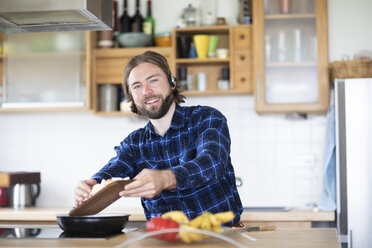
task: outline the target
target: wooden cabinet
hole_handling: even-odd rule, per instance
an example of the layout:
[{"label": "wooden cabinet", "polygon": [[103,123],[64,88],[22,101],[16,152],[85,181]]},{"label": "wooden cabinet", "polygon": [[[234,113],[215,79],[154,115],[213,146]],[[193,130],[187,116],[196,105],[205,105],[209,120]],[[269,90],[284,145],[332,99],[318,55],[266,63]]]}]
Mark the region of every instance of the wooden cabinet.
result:
[{"label": "wooden cabinet", "polygon": [[328,59],[327,20],[327,0],[253,0],[253,29],[254,71],[253,75],[256,112],[262,113],[287,113],[291,112],[312,113],[324,113],[328,110],[329,98]]},{"label": "wooden cabinet", "polygon": [[[92,89],[93,109],[96,114],[105,115],[130,115],[132,112],[120,112],[119,110],[109,111],[103,111],[100,105],[100,87],[103,85],[116,85],[121,92],[122,79],[125,66],[131,57],[142,53],[148,50],[152,50],[161,54],[166,57],[173,73],[179,79],[178,69],[186,66],[193,76],[193,90],[182,92],[187,96],[226,95],[249,94],[253,93],[252,80],[252,67],[253,63],[252,52],[252,25],[240,25],[238,26],[212,26],[185,28],[178,28],[174,29],[172,39],[172,47],[166,47],[121,48],[101,49],[98,48],[93,50],[93,68]],[[223,59],[213,58],[199,59],[181,58],[177,50],[177,37],[183,36],[187,36],[191,38],[197,34],[216,35],[219,39],[218,48],[228,48],[230,56]],[[217,82],[221,75],[221,69],[227,66],[230,70],[230,90],[218,90]],[[196,75],[201,72],[207,73],[207,91],[196,91]]]},{"label": "wooden cabinet", "polygon": [[90,108],[90,83],[91,59],[90,32],[60,32],[56,33],[35,33],[15,34],[7,35],[0,33],[3,40],[3,52],[0,56],[0,85],[3,90],[3,102],[0,108],[0,112],[29,111],[43,111],[86,110]]},{"label": "wooden cabinet", "polygon": [[[224,95],[248,94],[253,93],[252,80],[252,25],[239,25],[237,26],[205,26],[199,27],[177,28],[173,29],[173,39],[175,59],[176,77],[180,79],[179,68],[186,66],[188,73],[191,73],[193,79],[192,90],[188,90],[183,93],[187,96]],[[180,53],[177,49],[179,47],[178,38],[184,36],[192,40],[193,35],[213,35],[218,37],[218,48],[226,48],[230,51],[228,58],[208,58],[204,59],[194,58],[181,58]],[[219,90],[217,84],[218,79],[221,78],[221,69],[227,66],[230,70],[230,88],[227,90]],[[207,90],[198,92],[196,82],[196,74],[203,72],[207,74]]]}]

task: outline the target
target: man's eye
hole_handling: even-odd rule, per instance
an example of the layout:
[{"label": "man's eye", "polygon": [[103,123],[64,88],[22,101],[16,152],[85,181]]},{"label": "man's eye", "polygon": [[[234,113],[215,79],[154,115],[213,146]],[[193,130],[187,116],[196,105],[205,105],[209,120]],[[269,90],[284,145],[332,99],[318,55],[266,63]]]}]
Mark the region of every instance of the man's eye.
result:
[{"label": "man's eye", "polygon": [[158,81],[157,79],[152,79],[151,78],[150,83],[154,83]]},{"label": "man's eye", "polygon": [[140,88],[140,85],[136,85],[132,86],[132,89],[135,90]]}]

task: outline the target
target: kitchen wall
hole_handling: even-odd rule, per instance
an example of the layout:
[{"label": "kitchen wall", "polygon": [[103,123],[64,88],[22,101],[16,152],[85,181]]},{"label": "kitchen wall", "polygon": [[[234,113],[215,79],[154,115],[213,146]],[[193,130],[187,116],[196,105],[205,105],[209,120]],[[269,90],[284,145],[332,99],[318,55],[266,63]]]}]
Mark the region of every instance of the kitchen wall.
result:
[{"label": "kitchen wall", "polygon": [[[232,141],[232,160],[237,175],[243,179],[243,186],[239,188],[244,206],[305,206],[318,201],[322,179],[324,140],[327,120],[325,115],[309,115],[307,119],[295,119],[282,115],[258,115],[254,110],[254,96],[227,96],[225,97],[189,97],[185,105],[209,105],[217,108],[227,117]],[[104,165],[114,154],[113,147],[133,130],[143,126],[145,122],[134,117],[106,117],[96,116],[90,111],[83,112],[33,113],[0,113],[0,171],[42,171],[42,192],[37,204],[41,206],[73,206],[73,190],[79,180],[87,178]],[[372,1],[364,0],[329,0],[329,39],[330,61],[338,60],[344,53],[351,54],[362,49],[371,49],[372,34],[368,33],[372,20],[367,10],[372,9]],[[166,24],[174,22],[178,18],[173,8],[182,9],[187,3],[196,1],[177,0],[177,6],[173,0],[154,0],[154,14],[158,24],[168,30]],[[114,206],[141,207],[138,198],[119,200]],[[239,6],[234,1],[218,0],[218,6],[223,5],[223,11],[231,6]],[[156,7],[160,3],[169,9],[169,15],[159,15],[163,11]],[[227,20],[231,12],[227,12]]]},{"label": "kitchen wall", "polygon": [[[187,105],[209,105],[215,107],[227,116],[232,142],[232,160],[237,175],[243,179],[243,185],[240,189],[241,196],[245,205],[291,205],[302,206],[307,203],[316,201],[318,197],[321,177],[321,163],[326,121],[325,117],[321,115],[312,115],[306,120],[291,120],[282,115],[275,116],[271,115],[260,116],[254,112],[254,98],[250,96],[237,96],[231,97],[187,98]],[[79,180],[89,177],[109,160],[114,154],[113,147],[133,130],[143,126],[145,122],[134,117],[104,117],[96,116],[89,112],[74,112],[70,113],[28,113],[24,114],[14,113],[0,115],[0,170],[15,171],[21,170],[30,171],[42,171],[42,193],[37,204],[46,206],[72,205],[73,190]],[[137,198],[121,202],[126,206],[140,206]]]}]

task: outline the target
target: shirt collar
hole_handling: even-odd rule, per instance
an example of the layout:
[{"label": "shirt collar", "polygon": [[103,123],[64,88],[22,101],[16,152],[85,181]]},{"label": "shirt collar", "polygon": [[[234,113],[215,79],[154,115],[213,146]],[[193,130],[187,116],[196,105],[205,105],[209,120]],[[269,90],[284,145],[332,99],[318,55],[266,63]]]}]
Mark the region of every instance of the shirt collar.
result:
[{"label": "shirt collar", "polygon": [[[169,129],[177,130],[181,129],[184,125],[185,115],[185,109],[179,105],[177,103],[176,106],[172,119]],[[145,127],[145,132],[148,133],[148,137],[151,138],[152,135],[156,134],[153,126],[150,120]]]}]

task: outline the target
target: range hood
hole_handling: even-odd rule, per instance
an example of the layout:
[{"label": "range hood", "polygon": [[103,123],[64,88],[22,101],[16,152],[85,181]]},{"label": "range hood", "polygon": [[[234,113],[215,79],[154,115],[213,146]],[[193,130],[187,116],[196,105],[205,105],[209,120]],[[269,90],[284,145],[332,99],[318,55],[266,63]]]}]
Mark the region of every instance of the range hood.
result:
[{"label": "range hood", "polygon": [[0,31],[6,33],[42,32],[77,31],[111,30],[112,24],[112,0],[0,0]]}]

